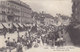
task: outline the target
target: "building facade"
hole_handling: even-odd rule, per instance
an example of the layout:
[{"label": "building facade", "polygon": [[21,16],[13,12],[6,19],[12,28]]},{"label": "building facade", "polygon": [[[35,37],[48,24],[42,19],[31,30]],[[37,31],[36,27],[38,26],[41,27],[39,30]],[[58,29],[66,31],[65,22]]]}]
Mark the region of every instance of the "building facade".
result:
[{"label": "building facade", "polygon": [[32,21],[32,16],[31,18],[32,10],[30,7],[30,6],[23,2],[19,0],[2,0],[4,1],[0,1],[0,21],[3,22],[19,22],[24,23],[22,22],[28,23]]},{"label": "building facade", "polygon": [[80,46],[80,0],[72,0],[73,5],[72,6],[72,13],[73,11],[72,16],[72,23],[67,27],[67,31],[68,31],[70,37],[73,44],[73,45],[78,46]]},{"label": "building facade", "polygon": [[80,0],[72,0],[73,3],[72,8],[72,12],[73,12],[72,16],[74,21],[80,23]]}]

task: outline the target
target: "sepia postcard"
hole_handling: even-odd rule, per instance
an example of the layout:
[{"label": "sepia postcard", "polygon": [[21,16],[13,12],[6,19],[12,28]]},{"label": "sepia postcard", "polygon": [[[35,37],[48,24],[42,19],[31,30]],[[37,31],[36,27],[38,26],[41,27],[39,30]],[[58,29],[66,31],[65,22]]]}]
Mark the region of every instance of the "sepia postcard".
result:
[{"label": "sepia postcard", "polygon": [[80,0],[0,0],[0,52],[80,52]]}]

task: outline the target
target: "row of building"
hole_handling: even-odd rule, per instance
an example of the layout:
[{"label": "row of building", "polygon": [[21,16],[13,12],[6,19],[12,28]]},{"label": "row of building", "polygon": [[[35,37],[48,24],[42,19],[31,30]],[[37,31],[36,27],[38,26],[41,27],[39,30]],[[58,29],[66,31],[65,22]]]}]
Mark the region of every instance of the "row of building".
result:
[{"label": "row of building", "polygon": [[19,0],[1,0],[0,3],[0,21],[3,22],[22,22],[20,23],[26,22],[24,23],[28,22],[26,23],[31,23],[32,19],[31,15],[33,11],[32,10],[30,7],[30,6],[23,2]]},{"label": "row of building", "polygon": [[[33,23],[33,22],[36,23],[36,21],[38,22],[37,24],[40,22],[42,23],[45,23],[45,25],[49,26],[48,25],[55,25],[55,26],[60,26],[61,25],[62,21],[60,20],[61,19],[61,17],[53,17],[52,15],[49,14],[47,14],[43,12],[39,14],[39,13],[36,12],[33,12],[33,10],[30,8],[31,7],[25,3],[19,0],[3,0],[3,1],[0,1],[0,22],[19,22],[19,23]],[[67,22],[63,24],[65,24],[70,22]],[[35,20],[37,18],[38,20]],[[70,21],[68,20],[68,21]],[[34,21],[35,21],[35,22]]]}]

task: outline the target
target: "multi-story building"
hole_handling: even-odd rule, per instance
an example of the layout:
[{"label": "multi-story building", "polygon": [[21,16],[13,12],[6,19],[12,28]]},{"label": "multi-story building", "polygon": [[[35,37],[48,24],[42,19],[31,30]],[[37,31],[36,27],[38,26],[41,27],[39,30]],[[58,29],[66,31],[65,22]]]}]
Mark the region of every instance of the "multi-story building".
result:
[{"label": "multi-story building", "polygon": [[77,46],[80,46],[80,0],[72,0],[73,5],[72,6],[72,13],[73,11],[72,16],[72,22],[67,28],[67,30],[71,38],[72,43]]},{"label": "multi-story building", "polygon": [[7,22],[11,21],[9,22],[20,22],[31,23],[32,21],[32,16],[31,18],[32,10],[30,7],[30,6],[23,2],[19,0],[4,0],[0,1],[0,21],[5,22],[3,21]]},{"label": "multi-story building", "polygon": [[80,23],[80,0],[72,0],[73,3],[72,8],[72,12],[73,12],[72,16],[74,21]]},{"label": "multi-story building", "polygon": [[46,14],[46,16],[44,20],[46,26],[47,25],[51,25],[56,26],[56,27],[61,26],[62,22],[60,17],[54,17],[48,14]]}]

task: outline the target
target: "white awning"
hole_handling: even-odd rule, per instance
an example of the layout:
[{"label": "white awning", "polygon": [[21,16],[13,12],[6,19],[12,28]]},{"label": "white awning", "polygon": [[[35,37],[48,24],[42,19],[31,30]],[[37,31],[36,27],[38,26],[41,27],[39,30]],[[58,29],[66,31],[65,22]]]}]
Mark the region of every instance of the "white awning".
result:
[{"label": "white awning", "polygon": [[23,27],[24,26],[20,23],[17,23],[21,26],[19,27]]},{"label": "white awning", "polygon": [[34,26],[31,24],[27,24],[27,26],[32,26],[30,27]]},{"label": "white awning", "polygon": [[0,22],[0,29],[4,28]]},{"label": "white awning", "polygon": [[7,28],[11,28],[12,26],[12,24],[5,23],[1,23]]},{"label": "white awning", "polygon": [[27,24],[23,24],[23,25],[27,27]]},{"label": "white awning", "polygon": [[22,24],[27,27],[31,25],[28,24]]},{"label": "white awning", "polygon": [[15,23],[13,23],[14,26],[18,28],[19,26]]}]

